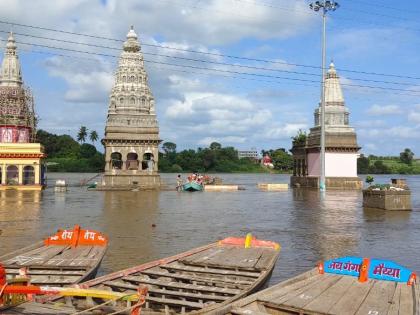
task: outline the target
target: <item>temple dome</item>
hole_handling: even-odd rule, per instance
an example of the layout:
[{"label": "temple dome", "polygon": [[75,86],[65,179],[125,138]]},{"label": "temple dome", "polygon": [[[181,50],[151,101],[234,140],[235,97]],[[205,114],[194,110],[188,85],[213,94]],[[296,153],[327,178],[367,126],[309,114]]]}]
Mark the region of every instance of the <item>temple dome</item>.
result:
[{"label": "temple dome", "polygon": [[124,43],[123,47],[124,51],[129,52],[138,52],[140,49],[140,44],[139,44],[137,35],[134,30],[133,26],[132,25],[126,37],[127,39]]}]

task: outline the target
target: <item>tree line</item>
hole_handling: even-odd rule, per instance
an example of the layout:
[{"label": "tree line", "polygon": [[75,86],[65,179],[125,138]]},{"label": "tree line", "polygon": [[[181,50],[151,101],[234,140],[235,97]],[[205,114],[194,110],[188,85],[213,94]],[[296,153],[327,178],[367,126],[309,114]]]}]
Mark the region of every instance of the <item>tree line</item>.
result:
[{"label": "tree line", "polygon": [[[88,129],[85,126],[83,130],[86,134],[79,137],[80,131],[79,129],[78,138],[79,142],[75,140],[69,135],[57,135],[40,129],[37,132],[37,139],[44,147],[45,152],[47,155],[47,159],[46,159],[48,171],[57,172],[101,172],[104,168],[104,155],[96,149],[96,147],[92,144],[86,143]],[[93,144],[98,138],[96,131],[91,131],[89,137]]]},{"label": "tree line", "polygon": [[[174,173],[184,172],[269,172],[270,170],[262,166],[259,162],[254,159],[244,158],[239,159],[238,152],[235,148],[230,146],[224,148],[219,142],[213,142],[206,148],[198,148],[197,150],[189,149],[177,152],[177,145],[172,142],[164,142],[162,145],[162,152],[159,153],[159,170],[163,172],[176,172]],[[285,149],[262,151],[262,154],[269,153],[273,160],[274,169],[280,171],[290,171],[292,167],[292,159],[291,155],[287,153]]]},{"label": "tree line", "polygon": [[370,155],[366,157],[363,154],[358,158],[357,163],[358,173],[361,174],[420,174],[420,164],[414,162],[414,154],[408,147],[401,152],[399,156],[380,156]]}]

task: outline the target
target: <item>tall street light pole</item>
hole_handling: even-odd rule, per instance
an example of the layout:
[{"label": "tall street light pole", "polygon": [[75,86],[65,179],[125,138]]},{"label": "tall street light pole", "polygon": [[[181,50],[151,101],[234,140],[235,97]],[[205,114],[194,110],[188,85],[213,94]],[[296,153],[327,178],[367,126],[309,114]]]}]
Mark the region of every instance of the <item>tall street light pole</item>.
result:
[{"label": "tall street light pole", "polygon": [[322,71],[321,98],[321,122],[320,152],[320,171],[321,171],[319,184],[320,190],[324,191],[326,189],[325,184],[325,84],[326,44],[326,16],[329,11],[334,11],[340,6],[337,2],[326,0],[321,1],[317,1],[310,4],[309,7],[316,12],[321,11],[322,13]]}]

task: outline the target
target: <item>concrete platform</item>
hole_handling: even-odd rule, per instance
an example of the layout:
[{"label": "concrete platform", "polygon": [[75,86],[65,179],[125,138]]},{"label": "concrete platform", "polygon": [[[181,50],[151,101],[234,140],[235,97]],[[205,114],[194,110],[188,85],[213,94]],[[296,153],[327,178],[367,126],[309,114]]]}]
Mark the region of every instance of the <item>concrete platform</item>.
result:
[{"label": "concrete platform", "polygon": [[269,191],[281,191],[288,190],[289,186],[287,183],[258,183],[257,186],[259,189]]},{"label": "concrete platform", "polygon": [[205,191],[215,192],[226,191],[237,191],[239,190],[239,186],[237,185],[205,185],[204,188]]}]

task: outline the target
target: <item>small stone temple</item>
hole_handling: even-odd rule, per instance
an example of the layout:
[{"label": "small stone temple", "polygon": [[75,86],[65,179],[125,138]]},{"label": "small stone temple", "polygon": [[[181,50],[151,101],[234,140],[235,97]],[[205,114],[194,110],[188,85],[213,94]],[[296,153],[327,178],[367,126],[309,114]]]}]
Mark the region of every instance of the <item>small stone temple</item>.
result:
[{"label": "small stone temple", "polygon": [[[355,130],[349,124],[349,109],[346,107],[338,75],[333,63],[332,62],[326,75],[325,86],[325,164],[326,188],[351,189],[362,189],[362,182],[357,175],[357,162],[358,152],[360,148],[357,143],[357,138]],[[321,103],[314,112],[315,126],[310,131],[307,137],[297,137],[293,142],[292,152],[294,164],[293,174],[291,181],[291,186],[314,187],[319,187],[320,172],[321,168],[320,161],[321,113]]]},{"label": "small stone temple", "polygon": [[137,35],[132,26],[127,35],[119,61],[118,67],[115,74],[115,81],[110,95],[108,113],[105,131],[105,136],[102,142],[105,147],[105,172],[100,189],[131,189],[136,187],[145,189],[156,188],[160,187],[160,177],[158,173],[158,146],[160,142],[158,122],[156,116],[154,99],[148,84],[148,77],[144,67],[144,61]]},{"label": "small stone temple", "polygon": [[13,34],[10,33],[7,43],[0,73],[0,190],[14,189],[21,190],[41,190],[44,185],[44,168],[41,160],[45,157],[42,145],[35,142],[36,130],[36,121],[33,98],[30,89],[24,86],[22,76],[20,64],[17,52],[17,47]]}]

